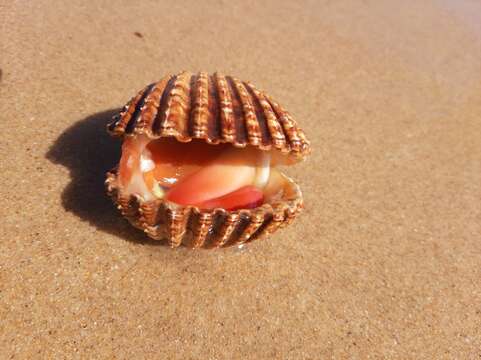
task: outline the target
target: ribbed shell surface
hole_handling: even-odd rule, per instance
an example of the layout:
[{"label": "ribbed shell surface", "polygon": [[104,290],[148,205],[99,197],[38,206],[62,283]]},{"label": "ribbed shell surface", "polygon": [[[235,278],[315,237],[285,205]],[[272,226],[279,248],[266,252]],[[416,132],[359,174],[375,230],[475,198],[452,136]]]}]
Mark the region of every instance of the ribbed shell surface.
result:
[{"label": "ribbed shell surface", "polygon": [[257,208],[232,211],[227,211],[223,209],[201,210],[192,206],[181,206],[161,199],[150,201],[145,201],[136,195],[122,194],[118,185],[118,178],[116,170],[107,173],[106,186],[107,192],[123,216],[134,226],[142,230],[151,238],[157,240],[162,240],[172,247],[177,247],[181,245],[192,248],[216,248],[241,244],[265,237],[290,223],[299,214],[303,207],[302,195],[298,186],[289,179],[284,198],[269,204],[264,204]]},{"label": "ribbed shell surface", "polygon": [[145,134],[151,138],[174,137],[179,141],[186,142],[196,139],[203,139],[210,144],[229,143],[242,148],[248,144],[264,150],[276,149],[300,159],[306,156],[310,150],[308,141],[303,132],[287,111],[265,93],[256,89],[251,83],[241,81],[233,77],[216,73],[212,75],[202,72],[196,74],[182,72],[176,75],[169,76],[144,88],[129,101],[108,127],[109,132],[115,136],[123,136],[131,134]]}]

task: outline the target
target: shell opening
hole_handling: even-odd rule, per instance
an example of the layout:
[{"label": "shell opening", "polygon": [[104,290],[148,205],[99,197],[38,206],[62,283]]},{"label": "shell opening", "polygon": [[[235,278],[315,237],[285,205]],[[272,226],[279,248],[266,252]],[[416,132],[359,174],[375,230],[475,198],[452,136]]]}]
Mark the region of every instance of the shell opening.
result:
[{"label": "shell opening", "polygon": [[275,167],[289,162],[286,157],[276,151],[264,151],[250,146],[238,148],[228,144],[211,145],[201,140],[193,140],[187,143],[181,143],[172,138],[164,138],[153,140],[144,135],[126,137],[122,146],[122,156],[119,167],[119,182],[124,193],[135,194],[146,200],[164,199],[182,205],[191,205],[203,209],[223,208],[227,210],[231,210],[255,208],[267,202],[275,201],[282,197],[286,182],[285,178]]}]

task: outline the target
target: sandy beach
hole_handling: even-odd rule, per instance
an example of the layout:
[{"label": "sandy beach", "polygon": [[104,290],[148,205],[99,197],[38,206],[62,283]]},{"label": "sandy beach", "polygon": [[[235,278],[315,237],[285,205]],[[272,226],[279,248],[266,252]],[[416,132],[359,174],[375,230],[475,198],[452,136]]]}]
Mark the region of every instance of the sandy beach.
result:
[{"label": "sandy beach", "polygon": [[[3,131],[0,150],[0,359],[69,358],[122,359],[479,359],[481,350],[481,3],[467,0],[387,1],[224,1],[115,1],[7,1],[0,5],[0,119]],[[285,172],[297,181],[304,193],[305,209],[293,224],[269,238],[244,247],[210,251],[163,247],[126,223],[104,193],[105,172],[119,160],[120,144],[106,134],[105,125],[124,103],[145,85],[180,70],[222,72],[256,84],[287,108],[305,131],[312,145],[311,157]]]}]

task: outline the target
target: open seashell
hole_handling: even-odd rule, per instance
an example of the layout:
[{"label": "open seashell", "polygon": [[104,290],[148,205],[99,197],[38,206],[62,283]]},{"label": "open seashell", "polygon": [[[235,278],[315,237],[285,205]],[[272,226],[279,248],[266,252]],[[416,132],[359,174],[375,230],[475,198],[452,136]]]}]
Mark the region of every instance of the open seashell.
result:
[{"label": "open seashell", "polygon": [[107,174],[106,185],[108,193],[123,215],[135,226],[154,239],[165,240],[173,247],[184,245],[190,247],[219,247],[245,243],[263,237],[290,223],[304,206],[300,189],[292,180],[278,171],[277,166],[293,164],[305,158],[311,150],[303,132],[289,114],[276,102],[251,84],[217,73],[213,74],[182,72],[163,79],[146,87],[131,99],[108,127],[110,134],[123,138],[122,155],[118,166]]}]

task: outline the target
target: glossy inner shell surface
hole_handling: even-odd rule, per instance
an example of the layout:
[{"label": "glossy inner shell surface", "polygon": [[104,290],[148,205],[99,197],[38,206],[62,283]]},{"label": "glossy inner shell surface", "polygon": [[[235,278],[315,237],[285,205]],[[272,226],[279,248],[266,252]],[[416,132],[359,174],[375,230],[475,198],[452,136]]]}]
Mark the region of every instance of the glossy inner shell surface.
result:
[{"label": "glossy inner shell surface", "polygon": [[141,196],[145,201],[163,199],[181,205],[190,205],[205,210],[221,208],[227,210],[251,209],[282,198],[288,180],[273,166],[287,162],[287,157],[276,151],[264,151],[251,146],[241,148],[228,144],[211,145],[202,140],[193,140],[186,143],[182,143],[173,138],[164,138],[153,140],[144,135],[126,136],[122,148],[122,155],[119,166],[119,184],[123,193]]}]

